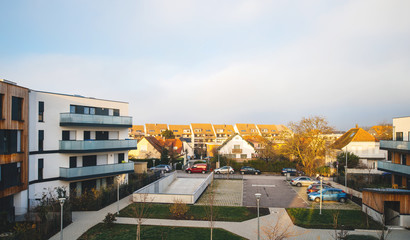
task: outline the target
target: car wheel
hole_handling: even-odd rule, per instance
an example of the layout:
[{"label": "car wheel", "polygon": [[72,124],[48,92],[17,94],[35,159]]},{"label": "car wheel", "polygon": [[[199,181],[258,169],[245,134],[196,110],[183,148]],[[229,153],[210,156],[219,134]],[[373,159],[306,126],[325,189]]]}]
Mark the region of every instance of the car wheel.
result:
[{"label": "car wheel", "polygon": [[189,169],[188,173],[191,174],[191,171]]},{"label": "car wheel", "polygon": [[203,171],[202,170],[202,174],[205,174],[207,172]]},{"label": "car wheel", "polygon": [[242,175],[244,175],[244,172],[241,172]]},{"label": "car wheel", "polygon": [[338,200],[342,203],[345,203],[346,201],[346,199],[344,198],[340,198],[340,200]]},{"label": "car wheel", "polygon": [[297,183],[296,185],[297,187],[301,187],[303,185],[301,183]]},{"label": "car wheel", "polygon": [[220,174],[219,170],[218,172],[217,170],[216,174]]},{"label": "car wheel", "polygon": [[258,175],[258,172],[255,172],[255,175]]},{"label": "car wheel", "polygon": [[316,197],[314,201],[318,203],[319,201],[320,203],[320,198],[318,196],[317,199]]},{"label": "car wheel", "polygon": [[233,174],[233,171],[232,171],[230,172],[229,173],[229,174]]}]

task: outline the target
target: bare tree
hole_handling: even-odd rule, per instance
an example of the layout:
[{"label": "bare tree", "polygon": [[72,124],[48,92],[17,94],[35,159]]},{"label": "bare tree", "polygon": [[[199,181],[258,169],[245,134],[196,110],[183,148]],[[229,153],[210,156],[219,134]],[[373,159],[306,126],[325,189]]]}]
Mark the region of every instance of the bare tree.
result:
[{"label": "bare tree", "polygon": [[291,222],[287,222],[283,219],[284,215],[285,214],[280,214],[277,219],[276,221],[264,221],[262,228],[261,226],[262,234],[262,238],[266,240],[281,240],[299,236],[305,233],[306,232],[296,232],[294,228],[293,230],[293,225]]},{"label": "bare tree", "polygon": [[205,206],[206,216],[209,222],[210,232],[210,239],[212,240],[213,238],[213,230],[215,223],[215,211],[214,207],[215,201],[214,184],[213,177],[208,187],[207,196],[207,205]]},{"label": "bare tree", "polygon": [[282,139],[284,139],[285,144],[281,147],[283,154],[291,158],[295,158],[299,159],[304,168],[304,171],[309,175],[313,175],[320,159],[324,159],[326,151],[329,146],[327,140],[321,136],[324,134],[332,132],[333,128],[329,126],[325,118],[316,116],[315,117],[305,118],[298,122],[289,122],[289,131],[282,131]]},{"label": "bare tree", "polygon": [[151,208],[153,199],[149,199],[148,195],[147,193],[144,193],[140,194],[134,195],[134,202],[137,202],[134,204],[135,208],[135,212],[137,223],[137,233],[136,240],[141,240],[141,226],[143,222],[143,219],[148,217],[150,208]]},{"label": "bare tree", "polygon": [[341,240],[346,239],[347,235],[348,235],[348,231],[344,229],[344,227],[343,225],[339,227],[338,219],[339,219],[340,212],[339,211],[335,211],[337,212],[332,213],[333,221],[333,226],[335,231],[334,234],[333,239],[337,240]]}]

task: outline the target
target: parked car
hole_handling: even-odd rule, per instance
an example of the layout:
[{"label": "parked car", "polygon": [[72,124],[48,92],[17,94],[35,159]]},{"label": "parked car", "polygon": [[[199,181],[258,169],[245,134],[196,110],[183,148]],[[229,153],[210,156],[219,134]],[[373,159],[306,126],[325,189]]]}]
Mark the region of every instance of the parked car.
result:
[{"label": "parked car", "polygon": [[318,202],[320,202],[320,195],[322,191],[322,201],[338,201],[342,203],[345,203],[347,199],[347,195],[343,190],[335,188],[327,188],[329,189],[324,189],[317,192],[313,192],[309,194],[308,195],[308,200]]},{"label": "parked car", "polygon": [[203,163],[199,163],[201,164],[195,164],[191,167],[186,169],[185,171],[190,174],[191,173],[201,173],[205,174],[208,170],[208,168],[207,164]]},{"label": "parked car", "polygon": [[319,182],[309,177],[303,176],[299,177],[297,177],[292,179],[290,182],[291,185],[300,187],[303,186],[308,186],[312,184],[318,183]]},{"label": "parked car", "polygon": [[291,176],[296,176],[297,172],[297,170],[293,168],[283,168],[281,172],[282,175],[286,175],[286,173],[290,173]]},{"label": "parked car", "polygon": [[171,167],[169,165],[163,164],[161,164],[150,168],[151,171],[160,171],[169,172],[171,171]]},{"label": "parked car", "polygon": [[226,173],[232,174],[234,173],[234,169],[230,166],[223,166],[223,167],[215,169],[214,172],[217,174],[228,174]]},{"label": "parked car", "polygon": [[245,166],[241,167],[241,168],[239,172],[243,175],[244,174],[253,174],[257,175],[261,174],[260,170],[258,170],[254,168],[248,166]]},{"label": "parked car", "polygon": [[[316,192],[320,190],[321,188],[320,189],[320,184],[312,184],[310,185],[309,185],[306,191],[307,193],[308,194],[312,192]],[[332,188],[332,187],[326,184],[322,184],[322,187],[323,189]]]}]

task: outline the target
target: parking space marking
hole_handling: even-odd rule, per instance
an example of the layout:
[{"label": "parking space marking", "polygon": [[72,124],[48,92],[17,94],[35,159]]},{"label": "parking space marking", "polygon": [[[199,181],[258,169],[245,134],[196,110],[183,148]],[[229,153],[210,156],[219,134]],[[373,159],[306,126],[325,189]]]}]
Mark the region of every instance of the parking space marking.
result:
[{"label": "parking space marking", "polygon": [[252,187],[276,187],[276,185],[264,185],[252,184]]}]

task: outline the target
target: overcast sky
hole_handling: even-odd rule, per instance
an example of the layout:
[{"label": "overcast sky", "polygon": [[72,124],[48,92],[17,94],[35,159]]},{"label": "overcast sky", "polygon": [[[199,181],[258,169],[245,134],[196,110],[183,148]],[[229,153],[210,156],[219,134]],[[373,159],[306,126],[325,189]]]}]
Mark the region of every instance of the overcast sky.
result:
[{"label": "overcast sky", "polygon": [[0,1],[0,76],[32,89],[102,98],[129,102],[129,110],[135,124],[156,123],[181,124],[198,123],[231,124],[240,123],[283,124],[316,115],[326,117],[331,125],[341,130],[347,130],[355,125],[369,126],[384,122],[391,122],[393,117],[410,116],[410,0],[296,1],[221,0],[193,1],[178,0],[116,1],[112,0],[62,1],[50,0],[16,1]]}]

